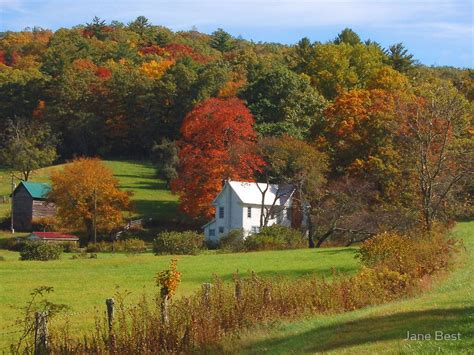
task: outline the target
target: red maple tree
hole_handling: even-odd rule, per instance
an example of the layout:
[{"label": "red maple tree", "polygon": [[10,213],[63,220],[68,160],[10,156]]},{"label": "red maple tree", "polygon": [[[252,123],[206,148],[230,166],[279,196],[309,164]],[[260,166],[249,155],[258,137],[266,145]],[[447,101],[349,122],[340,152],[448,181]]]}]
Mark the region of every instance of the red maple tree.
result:
[{"label": "red maple tree", "polygon": [[181,138],[179,142],[180,152],[179,177],[171,182],[172,190],[180,195],[180,209],[193,218],[205,217],[210,218],[213,214],[212,202],[221,190],[222,182],[226,179],[249,181],[253,180],[255,172],[260,171],[264,163],[254,148],[256,138],[256,134],[253,128],[254,120],[252,114],[241,100],[236,98],[219,99],[212,98],[199,105],[185,117],[181,130]]}]

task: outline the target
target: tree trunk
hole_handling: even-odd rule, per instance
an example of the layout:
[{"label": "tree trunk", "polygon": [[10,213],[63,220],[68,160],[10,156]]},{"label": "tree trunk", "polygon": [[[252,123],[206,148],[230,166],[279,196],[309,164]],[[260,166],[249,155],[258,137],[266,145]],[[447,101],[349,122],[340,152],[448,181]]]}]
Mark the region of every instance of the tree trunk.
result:
[{"label": "tree trunk", "polygon": [[308,232],[308,247],[311,248],[315,248],[314,235],[314,227],[311,219],[311,215],[309,214],[307,214]]},{"label": "tree trunk", "polygon": [[318,239],[316,246],[316,248],[320,248],[323,242],[333,233],[334,229],[333,228],[329,230],[319,238]]},{"label": "tree trunk", "polygon": [[87,237],[88,243],[92,242],[93,241],[94,231],[93,224],[92,220],[85,220],[84,222],[86,227]]}]

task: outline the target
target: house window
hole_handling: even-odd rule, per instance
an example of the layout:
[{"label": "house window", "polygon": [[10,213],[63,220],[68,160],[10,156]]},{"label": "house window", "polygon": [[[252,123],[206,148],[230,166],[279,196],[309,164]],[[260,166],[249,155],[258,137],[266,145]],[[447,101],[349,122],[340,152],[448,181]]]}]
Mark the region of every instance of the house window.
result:
[{"label": "house window", "polygon": [[209,229],[209,236],[211,237],[215,236],[215,229]]},{"label": "house window", "polygon": [[286,218],[290,220],[291,220],[291,208],[287,208],[286,211]]},{"label": "house window", "polygon": [[251,229],[251,233],[258,233],[259,231],[259,227],[257,226],[252,226]]},{"label": "house window", "polygon": [[220,234],[224,233],[224,227],[219,227],[219,232]]},{"label": "house window", "polygon": [[279,223],[280,225],[283,221],[283,213],[279,213],[276,217],[278,225]]},{"label": "house window", "polygon": [[219,218],[222,219],[224,218],[224,207],[219,207]]},{"label": "house window", "polygon": [[251,207],[248,207],[247,210],[247,217],[250,218],[252,217],[252,212]]}]

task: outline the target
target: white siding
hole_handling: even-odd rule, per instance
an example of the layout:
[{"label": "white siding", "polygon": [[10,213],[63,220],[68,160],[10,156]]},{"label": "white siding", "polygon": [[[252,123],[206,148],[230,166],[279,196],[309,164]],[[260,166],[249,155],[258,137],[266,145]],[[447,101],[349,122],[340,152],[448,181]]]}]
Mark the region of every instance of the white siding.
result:
[{"label": "white siding", "polygon": [[[253,226],[258,227],[260,226],[261,206],[257,205],[246,205],[243,209],[243,224],[242,228],[244,229],[244,233],[246,236],[250,234]],[[252,212],[250,218],[248,218],[247,211],[248,207],[250,207]]]},{"label": "white siding", "polygon": [[[244,205],[243,212],[243,223],[242,227],[244,230],[246,236],[252,233],[252,227],[260,227],[261,205]],[[278,223],[280,220],[280,224],[289,227],[291,226],[291,220],[287,218],[286,208],[282,213],[281,219],[276,218],[268,220],[268,226]],[[249,219],[247,212],[249,207],[251,207],[251,216]]]},{"label": "white siding", "polygon": [[[231,184],[226,183],[223,189],[213,202],[215,209],[215,219],[204,226],[204,232],[207,240],[218,241],[221,236],[235,229],[243,229],[245,237],[252,233],[252,227],[260,227],[261,204],[243,203],[242,200],[233,188]],[[268,226],[278,223],[291,228],[291,219],[287,218],[287,210],[291,205],[291,197],[284,201],[285,209],[281,213],[281,217],[269,220]],[[223,218],[219,218],[219,211],[222,206],[224,209],[224,214]],[[210,229],[214,229],[215,236],[210,235]],[[248,208],[251,207],[251,217],[248,217]]]},{"label": "white siding", "polygon": [[[226,184],[223,190],[214,202],[215,210],[215,217],[216,235],[219,237],[224,234],[228,233],[230,230],[242,228],[242,206],[238,197],[232,189]],[[219,212],[220,208],[224,208],[224,217],[220,219]]]}]

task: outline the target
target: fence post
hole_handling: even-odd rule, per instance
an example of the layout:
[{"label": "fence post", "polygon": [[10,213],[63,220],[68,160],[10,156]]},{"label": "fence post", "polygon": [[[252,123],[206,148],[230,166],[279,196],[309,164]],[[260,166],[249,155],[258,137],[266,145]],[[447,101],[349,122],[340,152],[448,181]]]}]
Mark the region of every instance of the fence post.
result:
[{"label": "fence post", "polygon": [[115,341],[114,336],[113,330],[114,310],[114,299],[112,298],[108,298],[110,299],[106,299],[107,315],[108,324],[109,338],[109,350],[113,350]]},{"label": "fence post", "polygon": [[237,302],[239,302],[241,301],[242,291],[242,286],[241,281],[242,280],[239,279],[235,280],[235,298]]},{"label": "fence post", "polygon": [[169,299],[168,295],[166,295],[162,294],[161,301],[160,309],[161,313],[161,317],[162,323],[166,326],[170,325],[169,324],[169,316],[168,307]]},{"label": "fence post", "polygon": [[34,354],[37,355],[48,354],[48,329],[47,316],[47,312],[35,312],[35,343]]},{"label": "fence post", "polygon": [[106,299],[107,315],[108,321],[108,325],[109,333],[111,333],[113,329],[114,310],[114,299],[112,298],[108,299]]},{"label": "fence post", "polygon": [[208,310],[210,307],[210,292],[212,284],[210,283],[205,283],[202,285],[203,295],[203,300],[206,307]]}]

